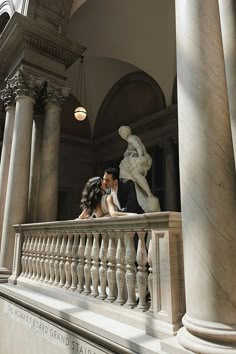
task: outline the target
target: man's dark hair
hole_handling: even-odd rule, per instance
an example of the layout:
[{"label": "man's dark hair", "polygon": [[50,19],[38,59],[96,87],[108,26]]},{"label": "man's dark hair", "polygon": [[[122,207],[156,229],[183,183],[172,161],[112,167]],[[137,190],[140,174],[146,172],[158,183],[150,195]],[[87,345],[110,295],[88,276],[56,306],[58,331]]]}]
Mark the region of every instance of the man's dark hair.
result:
[{"label": "man's dark hair", "polygon": [[105,173],[108,173],[106,174],[112,175],[112,179],[114,180],[118,180],[119,178],[119,174],[117,169],[112,167],[107,168],[105,169]]}]

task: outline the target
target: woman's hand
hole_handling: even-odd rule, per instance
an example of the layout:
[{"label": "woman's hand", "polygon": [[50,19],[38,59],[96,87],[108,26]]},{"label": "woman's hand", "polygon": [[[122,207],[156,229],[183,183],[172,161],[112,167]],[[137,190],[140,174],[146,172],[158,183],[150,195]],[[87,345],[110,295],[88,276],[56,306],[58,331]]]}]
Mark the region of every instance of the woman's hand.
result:
[{"label": "woman's hand", "polygon": [[84,209],[77,219],[85,219],[90,218],[90,216],[87,209]]}]

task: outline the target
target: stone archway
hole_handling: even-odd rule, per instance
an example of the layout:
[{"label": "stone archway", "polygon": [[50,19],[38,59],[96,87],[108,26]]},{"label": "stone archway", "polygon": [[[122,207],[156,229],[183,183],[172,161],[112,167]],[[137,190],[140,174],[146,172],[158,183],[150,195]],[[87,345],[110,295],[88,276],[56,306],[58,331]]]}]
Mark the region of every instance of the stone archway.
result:
[{"label": "stone archway", "polygon": [[115,84],[105,98],[98,113],[94,130],[94,138],[106,135],[117,130],[122,125],[128,125],[144,118],[149,115],[162,110],[166,108],[165,97],[160,87],[156,81],[144,72],[138,71],[126,75]]}]

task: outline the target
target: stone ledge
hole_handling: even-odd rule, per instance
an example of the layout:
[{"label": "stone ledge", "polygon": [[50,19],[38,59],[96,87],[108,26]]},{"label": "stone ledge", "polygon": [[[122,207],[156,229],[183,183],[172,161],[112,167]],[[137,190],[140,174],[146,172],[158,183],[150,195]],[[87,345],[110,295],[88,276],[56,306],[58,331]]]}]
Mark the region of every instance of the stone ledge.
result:
[{"label": "stone ledge", "polygon": [[159,339],[146,335],[145,331],[138,329],[126,324],[78,307],[54,298],[28,290],[9,284],[2,284],[0,287],[0,296],[11,301],[16,305],[23,306],[26,311],[30,311],[65,328],[91,341],[111,350],[115,353],[124,354],[129,353],[158,354],[166,354],[161,350],[160,345],[161,341]]}]

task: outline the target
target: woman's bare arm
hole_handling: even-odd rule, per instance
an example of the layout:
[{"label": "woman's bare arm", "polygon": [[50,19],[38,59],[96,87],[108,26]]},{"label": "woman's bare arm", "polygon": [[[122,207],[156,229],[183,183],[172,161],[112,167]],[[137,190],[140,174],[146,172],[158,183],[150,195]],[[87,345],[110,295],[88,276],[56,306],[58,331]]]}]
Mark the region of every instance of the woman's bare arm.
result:
[{"label": "woman's bare arm", "polygon": [[88,213],[87,209],[84,209],[80,215],[79,214],[78,219],[85,219],[90,217],[89,213]]}]

